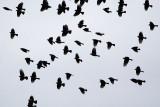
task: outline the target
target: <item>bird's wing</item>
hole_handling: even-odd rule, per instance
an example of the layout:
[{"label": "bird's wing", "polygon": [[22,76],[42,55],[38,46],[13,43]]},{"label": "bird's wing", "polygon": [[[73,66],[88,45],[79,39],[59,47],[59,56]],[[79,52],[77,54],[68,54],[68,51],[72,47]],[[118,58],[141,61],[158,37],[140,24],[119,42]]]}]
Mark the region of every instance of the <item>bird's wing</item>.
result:
[{"label": "bird's wing", "polygon": [[102,1],[103,0],[97,0],[97,5],[100,5]]},{"label": "bird's wing", "polygon": [[62,1],[62,6],[65,7],[66,7],[66,2],[64,1]]},{"label": "bird's wing", "polygon": [[96,48],[93,48],[92,51],[92,53],[96,55]]},{"label": "bird's wing", "polygon": [[59,35],[56,39],[56,41],[61,41],[61,39]]},{"label": "bird's wing", "polygon": [[68,25],[63,25],[63,31],[68,31]]},{"label": "bird's wing", "polygon": [[124,66],[126,66],[128,64],[129,60],[124,59],[123,67]]},{"label": "bird's wing", "polygon": [[143,39],[139,38],[139,43],[141,44],[143,41]]},{"label": "bird's wing", "polygon": [[20,69],[20,76],[24,77],[25,76],[23,71],[24,70]]},{"label": "bird's wing", "polygon": [[75,58],[77,58],[78,60],[79,56],[76,52]]},{"label": "bird's wing", "polygon": [[58,81],[59,84],[63,83],[62,82],[61,78],[59,77],[57,81]]},{"label": "bird's wing", "polygon": [[18,6],[19,9],[22,9],[23,5],[23,2],[21,2]]}]

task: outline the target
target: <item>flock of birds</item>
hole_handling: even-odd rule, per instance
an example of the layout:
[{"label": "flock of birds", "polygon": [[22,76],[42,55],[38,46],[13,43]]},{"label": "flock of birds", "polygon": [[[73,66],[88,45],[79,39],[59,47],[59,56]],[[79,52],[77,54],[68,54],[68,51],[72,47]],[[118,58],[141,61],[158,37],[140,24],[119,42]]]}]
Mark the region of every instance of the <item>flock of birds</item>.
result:
[{"label": "flock of birds", "polygon": [[[61,40],[61,37],[66,37],[67,35],[72,33],[72,30],[70,30],[67,24],[65,25],[63,25],[62,34],[62,36],[58,36],[54,41],[53,37],[49,37],[47,40],[50,45],[56,44],[60,44],[65,43],[65,42]],[[76,3],[80,2],[77,6],[77,8],[73,16],[77,16],[81,14],[83,15],[84,13],[82,10],[83,5],[86,3],[88,3],[88,0],[74,0],[75,4],[78,4]],[[61,4],[58,5],[57,14],[60,15],[63,13],[66,13],[64,12],[69,11],[69,7],[67,7],[66,2],[63,0]],[[99,53],[98,55],[95,47],[99,44],[97,43],[101,43],[101,40],[95,39],[93,39],[93,48],[90,54],[91,55],[96,57],[100,57]],[[127,4],[122,0],[120,0],[117,12],[120,18],[124,12],[125,13],[127,12],[123,10],[123,6],[127,6]],[[17,9],[17,17],[20,17],[22,13],[24,16],[26,8],[25,10],[23,7],[23,2],[22,2],[16,7]],[[49,62],[44,60],[40,60],[37,64],[37,69],[39,69],[47,67],[47,66],[51,64]],[[52,8],[49,4],[47,0],[43,0],[40,11],[42,12],[49,9],[50,8]],[[82,20],[77,24],[78,26],[78,28],[84,28],[82,29],[86,32],[91,32],[84,23],[84,20]],[[34,100],[34,97],[32,96],[31,95],[28,101],[28,107],[35,107],[37,106],[33,104],[37,104],[37,100]],[[62,86],[65,87],[65,83],[63,83],[61,77],[58,77],[56,84],[57,84],[57,89],[60,89]],[[19,76],[21,81],[26,80],[28,80],[28,76],[25,75],[23,70],[21,68],[20,70],[20,76]],[[30,75],[32,84],[33,83],[37,80],[39,80],[41,79],[37,77],[36,72],[33,72],[31,76]],[[147,38],[143,36],[143,32],[139,32],[138,39],[140,45],[142,43],[144,39],[148,39]],[[138,79],[132,78],[131,81],[140,85],[141,87],[142,83],[145,83],[145,80]],[[134,60],[132,59],[127,56],[123,58],[124,60],[123,66],[126,67],[129,62]],[[149,0],[145,0],[144,7],[145,11],[147,11],[149,7],[153,7],[154,6],[150,5]],[[10,32],[10,38],[13,39],[14,39],[15,36],[19,36],[18,35],[15,31],[13,27]],[[65,45],[63,51],[65,56],[66,55],[69,53],[72,53],[72,50],[69,49],[67,45]],[[100,88],[104,88],[106,84],[110,84],[109,83],[102,79],[100,79]],[[75,55],[75,59],[78,64],[82,62],[82,60],[77,52]],[[153,31],[155,27],[158,27],[158,25],[156,25],[152,22],[149,22],[149,26],[151,31]],[[138,66],[135,68],[137,76],[140,75],[141,72],[145,72],[141,70],[140,66]],[[28,65],[30,65],[30,64],[35,61],[28,57],[26,57],[25,60]],[[57,56],[53,54],[49,54],[52,62],[59,58]],[[109,41],[107,43],[106,41],[107,47],[110,50],[112,46],[115,46],[115,44]],[[114,82],[119,80],[112,77],[108,77],[109,81],[113,84],[116,83]],[[135,46],[131,48],[134,52],[136,52],[140,51],[140,48],[137,46]],[[88,89],[82,88],[84,87],[79,87],[80,92],[83,94],[85,94],[87,90]],[[81,42],[78,40],[73,41],[79,46],[81,46],[85,44]],[[73,74],[69,73],[65,73],[66,75],[66,79],[69,80],[72,75],[73,77]],[[19,48],[25,53],[27,53],[31,51],[25,48]],[[104,3],[107,1],[105,0],[97,0],[97,5],[99,5],[103,2]],[[103,9],[106,13],[112,13],[112,11],[110,11],[108,7]],[[103,33],[99,32],[95,32],[96,35],[101,36],[106,35]],[[12,11],[13,10],[7,7],[3,7],[4,9],[8,11]]]}]

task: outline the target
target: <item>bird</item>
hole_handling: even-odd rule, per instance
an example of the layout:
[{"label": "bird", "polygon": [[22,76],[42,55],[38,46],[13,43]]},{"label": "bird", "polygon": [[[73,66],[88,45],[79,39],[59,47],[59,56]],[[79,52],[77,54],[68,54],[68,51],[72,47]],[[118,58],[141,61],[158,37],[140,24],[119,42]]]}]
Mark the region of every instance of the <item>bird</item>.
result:
[{"label": "bird", "polygon": [[101,43],[103,41],[96,39],[92,39],[93,41],[93,46],[96,47],[98,43]]},{"label": "bird", "polygon": [[14,37],[14,36],[18,36],[18,34],[16,34],[14,28],[12,28],[10,34],[11,39],[15,38]]},{"label": "bird", "polygon": [[30,62],[34,62],[34,61],[27,57],[25,59],[27,64],[28,64],[29,66]]},{"label": "bird", "polygon": [[61,37],[59,36],[57,37],[55,42],[59,44],[64,43],[66,43],[61,41]]},{"label": "bird", "polygon": [[52,54],[49,54],[51,58],[51,61],[54,61],[56,57],[58,60],[58,57]]},{"label": "bird", "polygon": [[25,80],[24,79],[28,80],[28,79],[27,75],[26,77],[23,70],[21,68],[20,70],[19,73],[20,71],[20,76],[19,76],[21,81]]},{"label": "bird", "polygon": [[2,8],[8,11],[12,11],[13,10],[7,7],[4,7]]},{"label": "bird", "polygon": [[64,0],[61,2],[63,3],[58,5],[58,7],[57,11],[58,9],[57,14],[59,15],[63,12],[64,14],[66,9],[67,10],[69,11],[69,7],[66,7],[66,2]]},{"label": "bird", "polygon": [[21,17],[20,16],[22,13],[24,16],[25,12],[21,10],[16,10],[17,12],[17,17]]},{"label": "bird", "polygon": [[92,53],[90,53],[90,55],[100,57],[100,55],[97,55],[96,48],[94,48],[92,49]]},{"label": "bird", "polygon": [[147,39],[148,38],[144,37],[142,32],[141,31],[137,37],[139,38],[139,43],[140,45],[143,41],[143,39]]},{"label": "bird", "polygon": [[84,25],[84,20],[81,20],[78,24],[79,29],[80,28],[85,27],[87,27],[87,25]]},{"label": "bird", "polygon": [[63,37],[67,36],[67,34],[71,34],[72,32],[72,30],[69,30],[68,25],[64,24],[66,25],[63,25],[62,36]]},{"label": "bird", "polygon": [[92,32],[88,29],[90,28],[84,28],[83,30],[86,32]]},{"label": "bird", "polygon": [[28,105],[26,106],[31,107],[36,107],[36,106],[32,104],[37,104],[37,100],[34,100],[34,97],[32,96],[31,95],[28,101]]},{"label": "bird", "polygon": [[72,75],[73,77],[73,74],[69,73],[65,73],[66,75],[66,79],[69,80]]},{"label": "bird", "polygon": [[109,49],[113,46],[114,46],[116,45],[108,41],[107,43],[106,41],[107,45],[108,50]]},{"label": "bird", "polygon": [[37,64],[37,69],[44,68],[46,67],[44,66],[43,65],[43,61],[41,59]]},{"label": "bird", "polygon": [[40,11],[43,12],[45,10],[49,10],[47,9],[51,8],[51,6],[49,6],[49,4],[47,0],[43,0],[43,2],[42,2]]},{"label": "bird", "polygon": [[21,17],[20,16],[22,13],[24,16],[25,12],[25,9],[23,7],[23,2],[21,2],[21,4],[20,2],[16,8],[17,8],[16,12],[17,10],[17,17]]},{"label": "bird", "polygon": [[118,81],[119,80],[112,77],[107,78],[109,79],[112,84],[114,84],[114,81]]},{"label": "bird", "polygon": [[96,32],[95,34],[99,35],[100,36],[106,35],[104,33]]},{"label": "bird", "polygon": [[24,53],[28,53],[30,50],[24,48],[20,48],[22,52],[23,51]]},{"label": "bird", "polygon": [[33,72],[31,76],[30,75],[31,79],[31,82],[34,83],[36,79],[40,80],[40,78],[37,78],[36,73],[37,72]]},{"label": "bird", "polygon": [[110,84],[105,81],[101,79],[100,80],[100,88],[104,88],[106,84]]},{"label": "bird", "polygon": [[151,31],[154,30],[155,27],[158,27],[158,25],[156,25],[152,22],[149,22],[150,29]]},{"label": "bird", "polygon": [[82,94],[86,94],[84,93],[87,92],[87,89],[85,89],[81,87],[79,87],[79,91],[80,90]]},{"label": "bird", "polygon": [[81,60],[78,54],[78,53],[75,54],[75,59],[77,63],[78,63],[82,62],[82,58]]},{"label": "bird", "polygon": [[69,7],[66,6],[66,2],[63,0],[62,3],[62,8],[65,14],[65,10],[68,10],[69,12]]},{"label": "bird", "polygon": [[135,46],[131,48],[134,52],[139,52],[140,48],[137,47],[139,46]]},{"label": "bird", "polygon": [[99,5],[103,2],[104,3],[107,1],[105,0],[97,0],[97,5]]},{"label": "bird", "polygon": [[118,10],[117,11],[120,18],[124,12],[125,14],[126,12],[127,11],[123,11],[123,7],[119,6]]},{"label": "bird", "polygon": [[78,45],[80,46],[85,44],[83,44],[83,43],[77,40],[73,41]]},{"label": "bird", "polygon": [[53,42],[55,45],[55,42],[53,41],[53,37],[50,37],[47,39],[50,44],[53,45]]},{"label": "bird", "polygon": [[73,16],[77,16],[81,13],[83,16],[84,12],[82,12],[82,10],[81,5],[77,5],[77,10],[76,8],[75,12]]},{"label": "bird", "polygon": [[152,9],[153,5],[150,5],[149,0],[145,0],[145,1],[144,5],[143,3],[145,11],[147,11],[150,6]]},{"label": "bird", "polygon": [[108,13],[112,13],[112,11],[110,11],[108,7],[107,8],[103,8],[104,11]]},{"label": "bird", "polygon": [[42,65],[46,67],[48,67],[46,66],[51,64],[46,61],[42,61]]},{"label": "bird", "polygon": [[72,50],[69,50],[67,45],[65,45],[63,51],[64,51],[64,55],[66,55],[68,52],[72,53]]},{"label": "bird", "polygon": [[133,61],[133,59],[131,59],[128,57],[124,57],[124,59],[123,57],[124,61],[123,65],[124,67],[128,65],[127,64],[130,62],[128,61]]},{"label": "bird", "polygon": [[121,0],[117,3],[119,3],[119,6],[127,6],[126,2],[125,4],[124,1],[125,0]]},{"label": "bird", "polygon": [[145,72],[143,71],[142,71],[140,67],[138,66],[134,69],[136,70],[136,74],[139,75],[140,75],[140,72]]},{"label": "bird", "polygon": [[141,87],[142,83],[143,83],[147,82],[145,80],[135,79],[133,78],[129,80],[133,81],[131,82],[138,83]]},{"label": "bird", "polygon": [[62,81],[60,77],[57,79],[56,85],[57,83],[57,89],[60,89],[62,85],[64,87],[65,87],[65,83],[62,83]]}]

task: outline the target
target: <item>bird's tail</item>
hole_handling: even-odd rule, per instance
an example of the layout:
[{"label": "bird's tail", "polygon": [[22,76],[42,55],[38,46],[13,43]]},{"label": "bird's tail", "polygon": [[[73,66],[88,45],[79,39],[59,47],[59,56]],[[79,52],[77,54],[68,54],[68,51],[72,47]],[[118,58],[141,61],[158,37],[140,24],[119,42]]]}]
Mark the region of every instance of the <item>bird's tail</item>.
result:
[{"label": "bird's tail", "polygon": [[62,86],[65,87],[65,83],[63,83]]},{"label": "bird's tail", "polygon": [[99,40],[100,43],[103,41]]},{"label": "bird's tail", "polygon": [[69,30],[68,33],[71,34],[72,32],[72,30]]},{"label": "bird's tail", "polygon": [[118,79],[115,79],[115,81],[118,81]]},{"label": "bird's tail", "polygon": [[46,63],[49,65],[50,65],[50,63]]},{"label": "bird's tail", "polygon": [[148,5],[152,8],[154,6],[152,5]]},{"label": "bird's tail", "polygon": [[145,83],[146,81],[145,80],[141,81]]},{"label": "bird's tail", "polygon": [[71,53],[72,53],[72,50],[67,51]]},{"label": "bird's tail", "polygon": [[82,16],[84,13],[85,12],[81,12]]},{"label": "bird's tail", "polygon": [[155,27],[158,27],[158,25],[155,25]]},{"label": "bird's tail", "polygon": [[37,100],[35,100],[34,103],[37,104]]},{"label": "bird's tail", "polygon": [[112,13],[112,11],[107,11],[110,13]]},{"label": "bird's tail", "polygon": [[136,49],[139,50],[140,50],[140,48]]},{"label": "bird's tail", "polygon": [[140,71],[143,72],[145,71]]},{"label": "bird's tail", "polygon": [[27,76],[23,78],[27,79],[25,80],[28,80],[28,77]]}]

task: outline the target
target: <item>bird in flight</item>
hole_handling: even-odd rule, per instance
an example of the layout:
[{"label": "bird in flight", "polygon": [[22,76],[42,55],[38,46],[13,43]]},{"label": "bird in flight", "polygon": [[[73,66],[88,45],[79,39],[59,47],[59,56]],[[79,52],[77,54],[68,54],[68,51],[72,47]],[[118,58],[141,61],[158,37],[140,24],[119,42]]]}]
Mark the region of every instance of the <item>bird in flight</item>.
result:
[{"label": "bird in flight", "polygon": [[112,77],[107,78],[109,79],[112,84],[114,84],[114,81],[118,81],[119,80]]},{"label": "bird in flight", "polygon": [[109,49],[113,46],[114,46],[116,45],[108,41],[107,43],[106,41],[107,45],[108,50]]},{"label": "bird in flight", "polygon": [[87,92],[87,89],[85,89],[81,87],[79,87],[79,91],[80,90],[82,94],[86,94],[84,93]]},{"label": "bird in flight", "polygon": [[85,44],[83,44],[83,43],[77,40],[73,41],[78,45],[80,46]]},{"label": "bird in flight", "polygon": [[51,58],[51,61],[55,62],[54,61],[56,57],[58,60],[58,57],[53,54],[49,54]]},{"label": "bird in flight", "polygon": [[24,48],[20,48],[22,52],[23,51],[24,53],[28,53],[30,50]]},{"label": "bird in flight", "polygon": [[90,55],[100,57],[100,55],[97,55],[96,48],[93,48],[91,53],[90,54]]},{"label": "bird in flight", "polygon": [[67,34],[71,34],[72,32],[72,30],[69,30],[68,25],[64,24],[66,25],[63,25],[62,36],[63,37],[67,36]]},{"label": "bird in flight", "polygon": [[123,65],[124,67],[128,65],[127,64],[130,62],[128,61],[133,61],[133,59],[131,59],[128,57],[124,57],[124,59],[123,57],[124,61]]},{"label": "bird in flight", "polygon": [[96,47],[98,43],[101,43],[103,41],[96,39],[92,39],[93,41],[93,46]]},{"label": "bird in flight", "polygon": [[100,36],[106,35],[104,33],[96,32],[95,34],[99,35]]},{"label": "bird in flight", "polygon": [[59,44],[64,43],[66,43],[61,41],[61,37],[59,36],[57,37],[55,42]]},{"label": "bird in flight", "polygon": [[12,27],[10,34],[11,40],[12,38],[13,40],[14,36],[18,36],[18,34],[16,34],[14,29]]},{"label": "bird in flight", "polygon": [[75,11],[74,16],[79,16],[77,15],[82,14],[83,16],[84,12],[82,12],[82,6],[81,5],[77,5],[77,9]]},{"label": "bird in flight", "polygon": [[25,9],[23,7],[23,2],[22,2],[19,4],[18,5],[16,8],[17,8],[16,12],[17,10],[17,15],[19,18],[22,13],[24,16],[25,12]]},{"label": "bird in flight", "polygon": [[156,25],[152,22],[149,23],[150,29],[151,31],[154,30],[155,27],[158,27],[158,25]]},{"label": "bird in flight", "polygon": [[143,72],[145,71],[142,71],[140,67],[138,65],[135,70],[136,70],[136,74],[139,75],[140,75],[141,72]]},{"label": "bird in flight", "polygon": [[25,58],[27,64],[30,65],[30,62],[35,62],[28,57]]},{"label": "bird in flight", "polygon": [[143,39],[147,39],[148,38],[144,37],[142,32],[141,31],[137,37],[139,38],[139,43],[140,45],[143,41]]},{"label": "bird in flight", "polygon": [[100,80],[100,88],[104,88],[106,84],[110,84],[105,81],[101,79]]},{"label": "bird in flight", "polygon": [[103,10],[107,13],[112,13],[112,11],[110,11],[108,7],[107,8],[103,8]]},{"label": "bird in flight", "polygon": [[73,74],[69,73],[65,73],[66,75],[66,79],[69,80],[72,75],[73,77]]},{"label": "bird in flight", "polygon": [[68,52],[72,53],[72,50],[69,50],[68,46],[66,45],[65,44],[63,51],[64,51],[64,55],[67,55]]},{"label": "bird in flight", "polygon": [[104,3],[107,1],[105,0],[97,0],[97,5],[99,5],[103,2]]},{"label": "bird in flight", "polygon": [[135,46],[131,48],[134,52],[139,52],[140,48],[137,47],[139,46]]},{"label": "bird in flight", "polygon": [[30,76],[31,78],[31,82],[34,83],[36,79],[40,80],[40,78],[37,78],[36,72],[33,72],[31,76]]},{"label": "bird in flight", "polygon": [[79,29],[80,28],[85,27],[87,27],[87,25],[84,25],[84,20],[81,20],[78,24]]},{"label": "bird in flight", "polygon": [[20,76],[19,76],[21,81],[25,80],[24,79],[28,80],[28,79],[27,75],[26,77],[23,70],[21,68],[20,70],[19,73],[20,71]]},{"label": "bird in flight", "polygon": [[49,6],[49,4],[47,0],[43,0],[43,2],[42,2],[40,11],[43,12],[45,10],[49,10],[47,9],[51,8],[51,6]]},{"label": "bird in flight", "polygon": [[133,78],[129,80],[133,81],[131,82],[138,83],[141,87],[142,83],[143,83],[147,82],[145,80],[135,79]]},{"label": "bird in flight", "polygon": [[3,7],[3,9],[8,11],[12,11],[13,10],[7,7]]},{"label": "bird in flight", "polygon": [[63,3],[58,5],[58,7],[57,11],[58,9],[57,13],[59,16],[62,12],[65,13],[65,10],[69,11],[69,7],[66,6],[66,2],[64,0],[61,2]]},{"label": "bird in flight", "polygon": [[152,8],[154,6],[150,5],[149,0],[145,0],[144,7],[145,11],[147,11],[150,6]]},{"label": "bird in flight", "polygon": [[32,96],[31,95],[28,101],[28,105],[26,106],[31,107],[35,107],[37,106],[32,104],[37,104],[37,100],[34,100],[34,97]]},{"label": "bird in flight", "polygon": [[57,79],[56,85],[57,83],[57,89],[60,89],[62,85],[64,88],[65,84],[66,83],[62,83],[62,81],[60,77]]},{"label": "bird in flight", "polygon": [[81,60],[78,54],[79,53],[76,53],[75,58],[76,62],[78,63],[82,62],[82,58]]},{"label": "bird in flight", "polygon": [[49,37],[48,40],[47,38],[48,42],[52,45],[56,43],[53,41],[53,37]]}]

